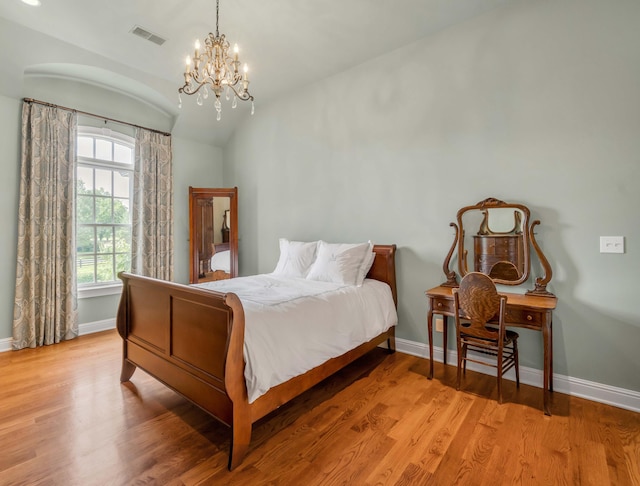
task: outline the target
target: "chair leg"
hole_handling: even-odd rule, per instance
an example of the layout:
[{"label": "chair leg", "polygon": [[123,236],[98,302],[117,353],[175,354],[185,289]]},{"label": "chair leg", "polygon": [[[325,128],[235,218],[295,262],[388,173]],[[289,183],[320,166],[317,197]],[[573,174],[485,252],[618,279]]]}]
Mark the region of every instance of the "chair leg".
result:
[{"label": "chair leg", "polygon": [[461,379],[461,369],[463,361],[462,354],[461,349],[460,351],[460,346],[458,346],[457,361],[457,375],[456,390],[460,391]]},{"label": "chair leg", "polygon": [[467,344],[464,344],[462,353],[463,355],[463,373],[466,378],[466,374],[467,356]]},{"label": "chair leg", "polygon": [[497,382],[498,396],[498,400],[499,404],[502,404],[502,385],[503,363],[503,359],[502,350],[499,350],[497,358]]},{"label": "chair leg", "polygon": [[515,365],[516,383],[518,389],[520,384],[519,373],[519,359],[517,343],[517,339],[513,341],[513,349],[514,355]]}]

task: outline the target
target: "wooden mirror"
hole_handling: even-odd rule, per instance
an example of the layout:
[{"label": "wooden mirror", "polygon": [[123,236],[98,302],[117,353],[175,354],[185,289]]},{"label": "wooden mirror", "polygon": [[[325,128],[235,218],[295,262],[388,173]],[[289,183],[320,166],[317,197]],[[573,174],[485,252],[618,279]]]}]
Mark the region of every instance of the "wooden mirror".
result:
[{"label": "wooden mirror", "polygon": [[236,277],[238,273],[238,236],[237,213],[237,188],[189,188],[190,283],[199,283]]},{"label": "wooden mirror", "polygon": [[450,223],[456,230],[455,239],[443,266],[448,281],[442,285],[457,286],[456,272],[449,269],[450,259],[457,248],[458,272],[461,277],[472,271],[484,273],[490,277],[495,283],[505,285],[520,285],[529,279],[531,264],[531,246],[535,250],[545,273],[543,277],[536,279],[536,288],[528,293],[547,295],[546,286],[551,278],[551,267],[536,242],[533,229],[540,221],[530,222],[530,210],[524,205],[508,203],[492,198],[488,198],[474,205],[464,207],[457,212],[457,223]]}]

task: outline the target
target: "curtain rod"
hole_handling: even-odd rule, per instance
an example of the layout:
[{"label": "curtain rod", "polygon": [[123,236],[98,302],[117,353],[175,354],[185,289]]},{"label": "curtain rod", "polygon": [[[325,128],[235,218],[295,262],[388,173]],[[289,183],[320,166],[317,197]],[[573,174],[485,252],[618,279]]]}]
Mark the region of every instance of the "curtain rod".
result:
[{"label": "curtain rod", "polygon": [[80,114],[89,116],[124,125],[126,125],[147,130],[167,136],[171,136],[171,133],[164,132],[159,130],[146,127],[99,115],[75,109],[58,105],[51,103],[38,100],[30,98],[23,98],[23,101],[27,103],[34,103],[42,105],[61,109],[74,112]]}]

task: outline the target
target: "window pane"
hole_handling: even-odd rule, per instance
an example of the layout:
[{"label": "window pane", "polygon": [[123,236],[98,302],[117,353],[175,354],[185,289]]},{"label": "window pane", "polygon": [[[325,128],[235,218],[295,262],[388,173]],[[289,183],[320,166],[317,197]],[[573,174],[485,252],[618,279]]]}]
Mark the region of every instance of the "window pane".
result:
[{"label": "window pane", "polygon": [[77,274],[77,283],[80,284],[94,283],[95,271],[95,258],[93,253],[78,253],[76,258]]},{"label": "window pane", "polygon": [[77,200],[77,210],[76,219],[78,223],[85,223],[89,224],[94,222],[94,209],[93,205],[94,201],[94,196],[78,195]]},{"label": "window pane", "polygon": [[93,193],[93,169],[86,167],[77,167],[77,194],[89,194]]},{"label": "window pane", "polygon": [[97,244],[97,253],[113,253],[113,226],[96,226]]},{"label": "window pane", "polygon": [[113,181],[114,185],[114,196],[118,197],[129,198],[130,190],[130,180],[131,172],[124,172],[114,171],[113,175],[114,177]]},{"label": "window pane", "polygon": [[115,227],[115,252],[125,252],[130,253],[131,247],[131,227]]},{"label": "window pane", "polygon": [[113,193],[112,188],[112,175],[113,171],[109,170],[101,169],[95,169],[95,174],[96,194],[105,195],[110,195]]},{"label": "window pane", "polygon": [[112,212],[112,199],[108,197],[95,197],[96,210],[95,221],[97,223],[110,223],[113,221]]},{"label": "window pane", "polygon": [[129,199],[114,199],[113,204],[114,202],[113,211],[114,211],[113,218],[113,222],[119,224],[126,224],[130,222],[129,203]]},{"label": "window pane", "polygon": [[95,159],[107,160],[109,161],[113,160],[112,155],[112,142],[106,140],[100,139],[96,139],[96,152]]},{"label": "window pane", "polygon": [[114,161],[123,163],[132,164],[133,160],[132,161],[132,156],[133,152],[131,148],[114,142]]},{"label": "window pane", "polygon": [[131,261],[130,254],[129,253],[125,254],[115,254],[116,262],[116,273],[123,271],[130,271],[131,265]]},{"label": "window pane", "polygon": [[99,283],[104,282],[110,282],[115,280],[113,269],[114,265],[113,255],[97,255],[97,277],[96,281]]},{"label": "window pane", "polygon": [[77,155],[81,157],[86,157],[93,158],[93,137],[87,137],[79,136],[77,146]]},{"label": "window pane", "polygon": [[77,239],[76,244],[78,253],[92,253],[95,251],[94,236],[94,227],[80,226],[77,229]]}]

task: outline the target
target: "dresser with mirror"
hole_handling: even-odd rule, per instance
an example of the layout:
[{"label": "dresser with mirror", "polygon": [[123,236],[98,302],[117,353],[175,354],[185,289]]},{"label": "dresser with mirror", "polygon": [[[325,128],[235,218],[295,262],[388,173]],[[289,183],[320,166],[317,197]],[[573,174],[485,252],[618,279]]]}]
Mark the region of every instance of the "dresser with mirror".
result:
[{"label": "dresser with mirror", "polygon": [[[493,198],[488,198],[473,205],[464,207],[458,211],[455,222],[449,224],[455,231],[454,241],[444,261],[443,269],[446,279],[441,285],[425,291],[429,304],[427,319],[430,362],[429,378],[433,378],[433,316],[443,316],[443,362],[447,363],[448,320],[454,317],[453,289],[458,286],[459,279],[471,272],[480,272],[489,276],[497,285],[514,287],[517,291],[532,278],[535,288],[520,292],[500,292],[508,297],[505,316],[508,326],[532,329],[542,333],[544,354],[543,359],[543,383],[544,393],[543,406],[545,414],[550,415],[549,407],[550,393],[553,389],[552,379],[553,371],[552,311],[557,306],[557,298],[546,288],[552,277],[551,267],[535,238],[534,228],[540,224],[539,220],[530,221],[530,209],[522,204],[509,203]],[[540,270],[540,275],[532,275],[532,257],[537,259],[535,268]]]}]

